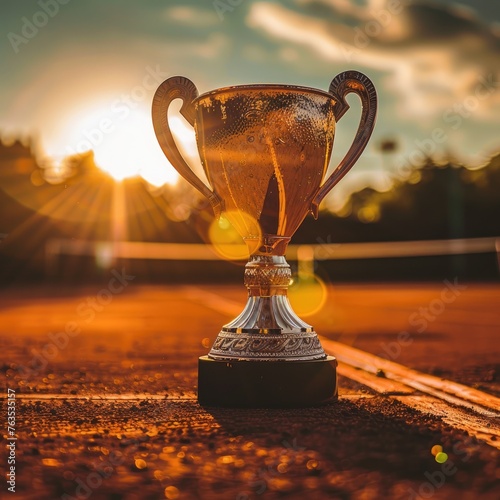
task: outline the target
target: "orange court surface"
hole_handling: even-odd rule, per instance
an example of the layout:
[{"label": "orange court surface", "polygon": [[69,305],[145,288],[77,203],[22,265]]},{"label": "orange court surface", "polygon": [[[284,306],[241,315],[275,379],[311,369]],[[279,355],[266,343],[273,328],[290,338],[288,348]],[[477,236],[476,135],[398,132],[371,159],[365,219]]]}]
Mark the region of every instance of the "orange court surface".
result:
[{"label": "orange court surface", "polygon": [[343,344],[418,371],[420,378],[429,375],[471,388],[490,400],[462,408],[451,402],[440,415],[441,398],[412,389],[382,390],[376,383],[397,384],[388,374],[365,375],[360,384],[355,369],[341,362],[338,401],[322,407],[284,410],[202,408],[196,401],[197,358],[207,353],[221,326],[241,311],[246,296],[243,286],[199,285],[160,286],[142,285],[131,278],[119,292],[116,283],[73,288],[39,287],[2,290],[1,299],[4,386],[16,390],[16,494],[22,499],[83,498],[136,500],[162,498],[337,498],[341,499],[418,498],[499,498],[499,479],[498,418],[493,410],[500,394],[497,335],[500,329],[500,285],[492,284],[447,282],[428,284],[357,284],[329,286],[323,308],[306,318],[321,336],[338,345],[340,361]]}]

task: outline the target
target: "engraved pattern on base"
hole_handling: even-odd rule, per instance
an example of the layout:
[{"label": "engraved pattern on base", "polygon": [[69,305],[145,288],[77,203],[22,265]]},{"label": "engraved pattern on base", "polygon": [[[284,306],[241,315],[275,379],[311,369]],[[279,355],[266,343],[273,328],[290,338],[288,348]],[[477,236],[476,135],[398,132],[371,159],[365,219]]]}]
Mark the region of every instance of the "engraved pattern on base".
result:
[{"label": "engraved pattern on base", "polygon": [[325,359],[326,355],[315,332],[294,333],[273,335],[269,334],[234,333],[221,330],[209,354],[210,358],[219,360],[242,359],[252,359],[261,361],[270,360],[291,360],[300,361]]}]

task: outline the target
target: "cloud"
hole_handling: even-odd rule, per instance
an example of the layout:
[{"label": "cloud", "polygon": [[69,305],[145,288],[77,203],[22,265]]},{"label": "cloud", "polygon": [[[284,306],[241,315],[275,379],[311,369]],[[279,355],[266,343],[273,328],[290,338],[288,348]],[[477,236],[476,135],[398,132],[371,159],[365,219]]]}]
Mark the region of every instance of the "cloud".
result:
[{"label": "cloud", "polygon": [[[486,79],[496,82],[499,76],[500,38],[494,25],[484,24],[469,7],[447,6],[428,1],[417,1],[406,5],[398,0],[368,0],[363,6],[344,0],[296,0],[296,9],[292,10],[270,2],[258,2],[252,5],[246,21],[251,28],[263,31],[278,41],[290,42],[307,47],[320,58],[348,66],[356,64],[388,73],[388,77],[384,80],[386,88],[397,95],[400,114],[409,118],[432,119],[474,97],[479,85]],[[487,99],[480,100],[474,110],[474,117],[497,119],[500,103],[500,89],[497,84]]]},{"label": "cloud", "polygon": [[369,10],[379,10],[383,8],[386,0],[366,0],[365,5],[360,5],[350,0],[296,0],[296,4],[307,7],[322,6],[330,7],[330,10],[335,10],[336,13],[344,16],[354,18],[360,21],[369,20]]},{"label": "cloud", "polygon": [[195,47],[195,51],[202,57],[209,59],[215,59],[222,56],[222,55],[230,46],[230,40],[227,36],[220,33],[213,33],[208,37],[206,41],[203,45],[199,45]]},{"label": "cloud", "polygon": [[195,7],[178,5],[165,9],[165,14],[168,20],[193,27],[210,27],[219,24],[219,19],[214,11]]},{"label": "cloud", "polygon": [[[334,60],[341,60],[344,54],[337,38],[331,36],[329,31],[330,23],[320,20],[304,18],[303,15],[287,9],[277,4],[262,3],[255,3],[250,10],[247,22],[250,27],[258,29],[262,29],[275,38],[293,42],[307,46],[312,49],[324,58]],[[348,29],[339,26],[339,29],[346,31],[341,36],[348,37]]]}]

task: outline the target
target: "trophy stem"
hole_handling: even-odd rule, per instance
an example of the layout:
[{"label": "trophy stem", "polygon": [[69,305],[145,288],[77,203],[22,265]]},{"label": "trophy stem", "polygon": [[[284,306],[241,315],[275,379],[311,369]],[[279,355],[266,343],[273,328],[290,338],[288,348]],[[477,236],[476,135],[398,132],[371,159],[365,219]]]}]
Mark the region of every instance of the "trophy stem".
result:
[{"label": "trophy stem", "polygon": [[301,320],[293,310],[288,299],[287,290],[291,280],[291,270],[284,256],[258,255],[251,256],[246,266],[244,283],[248,290],[248,298],[245,308],[239,316],[229,323],[223,326],[209,354],[209,358],[216,360],[226,360],[237,359],[251,361],[273,360],[290,361],[306,361],[326,359],[326,355],[312,326]]}]

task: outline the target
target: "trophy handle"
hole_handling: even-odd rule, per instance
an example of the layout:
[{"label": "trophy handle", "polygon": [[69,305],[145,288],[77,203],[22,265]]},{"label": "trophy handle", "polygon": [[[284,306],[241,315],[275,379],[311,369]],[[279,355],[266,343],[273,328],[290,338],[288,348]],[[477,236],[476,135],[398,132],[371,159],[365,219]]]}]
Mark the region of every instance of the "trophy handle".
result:
[{"label": "trophy handle", "polygon": [[193,102],[198,96],[198,92],[194,83],[185,77],[175,76],[166,80],[159,86],[154,95],[152,107],[152,117],[155,134],[162,150],[165,155],[170,162],[179,173],[183,177],[194,187],[204,195],[209,201],[217,218],[220,214],[221,210],[221,202],[218,196],[205,185],[196,175],[185,161],[178,149],[170,129],[168,121],[168,109],[172,101],[177,98],[182,99],[182,104],[180,112],[192,127],[194,126],[195,118],[195,109]]},{"label": "trophy handle", "polygon": [[317,220],[319,209],[319,205],[323,199],[329,192],[344,176],[348,172],[358,159],[365,148],[371,135],[374,126],[377,110],[377,98],[376,91],[372,82],[367,76],[357,71],[350,71],[341,72],[332,81],[329,88],[329,92],[336,100],[334,110],[336,122],[340,119],[350,107],[344,97],[351,92],[355,93],[360,97],[362,105],[362,110],[360,122],[355,138],[348,152],[330,176],[319,189],[312,202],[311,207],[312,214]]}]

